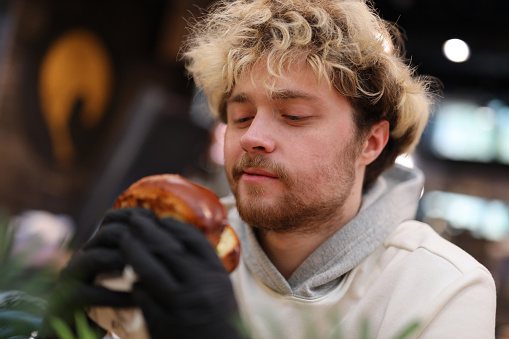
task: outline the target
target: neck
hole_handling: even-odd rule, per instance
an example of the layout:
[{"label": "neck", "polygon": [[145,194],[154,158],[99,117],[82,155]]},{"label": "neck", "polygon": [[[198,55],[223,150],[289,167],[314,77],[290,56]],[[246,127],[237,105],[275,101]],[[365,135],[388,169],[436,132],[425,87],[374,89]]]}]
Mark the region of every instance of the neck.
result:
[{"label": "neck", "polygon": [[259,230],[258,237],[261,245],[268,257],[285,279],[289,279],[293,273],[307,257],[323,243],[327,239],[317,234],[289,233],[280,233],[272,231]]},{"label": "neck", "polygon": [[287,281],[302,262],[331,236],[356,216],[361,204],[361,198],[360,193],[356,199],[351,199],[343,211],[340,217],[323,222],[320,226],[311,227],[314,231],[310,233],[309,228],[304,232],[294,231],[280,232],[264,229],[258,229],[257,235],[260,243],[267,256]]}]

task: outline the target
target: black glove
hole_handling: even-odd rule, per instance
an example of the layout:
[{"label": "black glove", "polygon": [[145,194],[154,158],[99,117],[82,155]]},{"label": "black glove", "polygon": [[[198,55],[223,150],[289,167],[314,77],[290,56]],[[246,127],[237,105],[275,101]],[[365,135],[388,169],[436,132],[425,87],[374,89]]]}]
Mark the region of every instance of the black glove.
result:
[{"label": "black glove", "polygon": [[215,251],[201,232],[194,227],[168,218],[159,220],[153,214],[141,213],[133,213],[129,221],[131,235],[122,240],[121,247],[128,262],[139,276],[139,281],[133,286],[133,298],[141,309],[145,318],[152,339],[184,338],[208,338],[235,339],[242,338],[236,328],[237,306],[229,277]]},{"label": "black glove", "polygon": [[[129,293],[115,292],[93,284],[94,279],[98,273],[121,271],[125,265],[125,259],[118,248],[121,237],[127,232],[127,227],[122,224],[109,221],[106,217],[100,230],[92,240],[75,253],[65,268],[61,271],[57,282],[48,302],[48,308],[39,331],[38,338],[56,338],[55,331],[51,323],[51,318],[58,318],[68,325],[75,332],[75,312],[83,312],[89,306],[131,307],[135,305]],[[102,338],[106,332],[89,320],[89,327],[97,334],[97,338]]]}]

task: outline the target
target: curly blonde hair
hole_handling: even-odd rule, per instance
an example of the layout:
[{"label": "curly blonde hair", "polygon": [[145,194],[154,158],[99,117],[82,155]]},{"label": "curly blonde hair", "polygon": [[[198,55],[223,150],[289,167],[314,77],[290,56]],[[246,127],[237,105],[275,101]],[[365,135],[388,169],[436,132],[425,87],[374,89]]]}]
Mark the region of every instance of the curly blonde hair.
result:
[{"label": "curly blonde hair", "polygon": [[270,79],[265,82],[267,89],[273,90],[274,79],[282,78],[290,64],[304,59],[317,75],[318,80],[324,79],[349,100],[355,111],[354,119],[360,135],[364,135],[377,121],[386,120],[390,123],[390,135],[388,143],[381,155],[367,167],[363,187],[368,188],[384,170],[393,165],[397,156],[412,151],[418,142],[428,119],[432,97],[428,79],[416,76],[413,69],[403,59],[403,43],[397,28],[377,15],[371,4],[361,0],[223,0],[216,3],[206,15],[194,24],[183,50],[187,69],[193,77],[197,86],[208,96],[210,108],[215,116],[226,122],[225,102],[231,93],[240,76],[251,69],[259,62],[265,62]]}]

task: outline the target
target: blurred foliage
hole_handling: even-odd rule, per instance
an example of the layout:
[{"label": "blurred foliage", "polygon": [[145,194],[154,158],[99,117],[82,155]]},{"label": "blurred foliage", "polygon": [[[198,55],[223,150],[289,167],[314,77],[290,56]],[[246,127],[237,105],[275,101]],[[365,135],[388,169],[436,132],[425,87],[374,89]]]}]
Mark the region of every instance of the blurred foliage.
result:
[{"label": "blurred foliage", "polygon": [[75,314],[76,334],[74,334],[70,327],[66,323],[61,320],[57,318],[51,319],[51,323],[57,334],[59,339],[99,339],[95,331],[89,327],[88,321],[86,316],[84,312],[76,312]]},{"label": "blurred foliage", "polygon": [[[367,317],[359,320],[359,324],[356,332],[346,331],[341,326],[341,314],[337,311],[327,312],[323,318],[314,313],[309,313],[307,309],[303,308],[294,315],[299,320],[293,322],[295,326],[300,326],[299,330],[303,332],[302,338],[325,339],[368,339],[377,338],[378,334],[372,330],[370,319]],[[293,334],[289,333],[286,323],[279,315],[277,310],[266,310],[262,316],[269,329],[267,333],[270,333],[270,339],[288,339],[293,338]],[[411,339],[419,337],[421,326],[421,322],[417,321],[413,321],[401,327],[390,339]],[[241,334],[246,338],[254,338],[253,330],[239,318],[234,319],[234,324]],[[290,332],[296,331],[293,328]]]},{"label": "blurred foliage", "polygon": [[43,316],[46,303],[45,298],[46,294],[50,289],[55,273],[45,269],[35,271],[28,268],[27,256],[23,253],[15,256],[11,254],[14,241],[15,232],[9,221],[9,217],[6,211],[0,209],[0,339],[27,338],[33,330],[37,329]]},{"label": "blurred foliage", "polygon": [[[32,332],[37,330],[40,325],[46,309],[47,300],[57,280],[58,273],[54,266],[33,267],[29,260],[35,256],[39,247],[33,242],[33,248],[24,249],[13,254],[13,248],[15,237],[15,229],[9,221],[9,215],[4,210],[0,210],[0,339],[24,339],[29,338]],[[58,339],[98,339],[94,332],[89,328],[85,312],[79,312],[75,314],[76,324],[76,334],[61,320],[57,318],[50,319]]]},{"label": "blurred foliage", "polygon": [[34,268],[30,266],[29,258],[33,256],[33,251],[37,251],[37,248],[27,249],[14,255],[12,254],[12,250],[15,234],[14,228],[10,225],[8,214],[4,211],[0,211],[0,291],[8,291],[12,290],[21,291],[32,296],[46,298],[56,278],[57,273],[54,268],[48,267]]}]

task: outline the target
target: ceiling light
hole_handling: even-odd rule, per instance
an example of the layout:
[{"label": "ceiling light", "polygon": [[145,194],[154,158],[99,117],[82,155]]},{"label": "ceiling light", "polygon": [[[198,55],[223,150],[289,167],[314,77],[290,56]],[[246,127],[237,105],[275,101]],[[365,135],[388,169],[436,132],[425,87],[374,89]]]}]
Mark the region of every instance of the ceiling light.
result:
[{"label": "ceiling light", "polygon": [[450,39],[445,42],[443,46],[443,51],[445,55],[450,61],[458,63],[464,62],[469,59],[470,55],[470,51],[469,47],[465,41],[458,39]]}]

